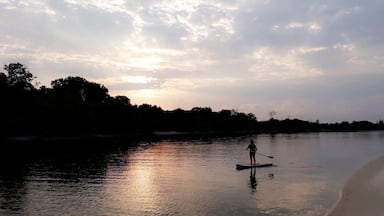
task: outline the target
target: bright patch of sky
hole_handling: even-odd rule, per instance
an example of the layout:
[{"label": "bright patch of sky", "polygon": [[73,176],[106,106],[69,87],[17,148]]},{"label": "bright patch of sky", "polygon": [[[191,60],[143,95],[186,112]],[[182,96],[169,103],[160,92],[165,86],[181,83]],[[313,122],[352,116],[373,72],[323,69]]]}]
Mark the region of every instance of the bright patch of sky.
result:
[{"label": "bright patch of sky", "polygon": [[105,85],[112,95],[126,95],[135,104],[147,103],[160,106],[164,109],[190,109],[197,106],[208,106],[214,110],[229,109],[253,113],[260,119],[268,119],[270,111],[275,111],[277,118],[298,118],[306,120],[319,120],[325,122],[364,120],[376,121],[384,118],[384,84],[384,36],[384,29],[380,28],[383,18],[384,2],[378,0],[366,1],[356,1],[340,0],[336,1],[266,0],[188,0],[182,1],[160,0],[56,0],[0,0],[0,59],[2,64],[20,62],[27,66],[41,84],[49,86],[50,81],[69,76],[79,76]]}]

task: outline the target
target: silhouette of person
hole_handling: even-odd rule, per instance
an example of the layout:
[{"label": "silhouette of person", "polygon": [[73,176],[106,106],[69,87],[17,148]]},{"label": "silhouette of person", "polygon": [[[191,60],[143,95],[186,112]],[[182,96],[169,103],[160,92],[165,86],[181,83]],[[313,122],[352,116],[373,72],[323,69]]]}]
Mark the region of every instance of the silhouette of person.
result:
[{"label": "silhouette of person", "polygon": [[249,154],[251,165],[253,161],[255,165],[256,164],[255,155],[255,154],[257,150],[257,149],[256,145],[255,145],[253,140],[251,138],[250,143],[247,148],[248,150],[249,148]]}]

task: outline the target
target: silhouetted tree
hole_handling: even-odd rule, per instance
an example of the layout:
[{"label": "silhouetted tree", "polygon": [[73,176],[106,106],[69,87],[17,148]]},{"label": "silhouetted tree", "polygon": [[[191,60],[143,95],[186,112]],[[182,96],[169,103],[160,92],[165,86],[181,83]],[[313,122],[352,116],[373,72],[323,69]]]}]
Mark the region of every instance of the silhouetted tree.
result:
[{"label": "silhouetted tree", "polygon": [[28,69],[23,65],[19,63],[11,63],[8,65],[4,65],[4,70],[8,72],[8,76],[6,78],[8,86],[14,87],[28,91],[34,89],[33,85],[31,83],[35,77],[34,77],[32,73],[30,73]]},{"label": "silhouetted tree", "polygon": [[0,89],[2,89],[6,87],[7,87],[7,78],[6,74],[2,73],[0,73]]},{"label": "silhouetted tree", "polygon": [[252,113],[248,113],[247,115],[249,120],[252,120],[257,121],[257,120],[256,116]]},{"label": "silhouetted tree", "polygon": [[277,114],[276,111],[272,110],[274,111],[272,111],[269,113],[270,119],[274,119]]},{"label": "silhouetted tree", "polygon": [[57,79],[51,82],[51,85],[53,89],[53,93],[61,96],[62,97],[69,97],[75,102],[80,102],[80,101],[89,103],[105,103],[108,98],[110,97],[108,93],[108,89],[102,85],[92,82],[90,82],[85,79],[81,77],[72,77],[70,76],[64,79]]},{"label": "silhouetted tree", "polygon": [[[102,85],[92,82],[90,82],[81,77],[76,77],[68,76],[70,77],[57,79],[51,82],[52,90],[41,89],[41,91],[45,91],[49,100],[49,103],[52,107],[52,115],[57,122],[53,122],[57,131],[74,131],[77,133],[81,133],[96,132],[106,124],[106,119],[108,119],[108,113],[113,113],[113,111],[107,112],[108,103],[112,100],[108,93],[108,89]],[[71,125],[71,127],[67,127],[67,125]]]},{"label": "silhouetted tree", "polygon": [[37,109],[37,104],[35,100],[35,89],[31,82],[35,77],[20,63],[11,63],[8,65],[4,65],[4,69],[6,73],[0,73],[0,94],[1,106],[0,111],[2,116],[1,121],[4,132],[14,134],[24,133],[28,131],[32,133],[36,127],[32,126],[36,116],[34,114]]},{"label": "silhouetted tree", "polygon": [[95,133],[124,134],[146,133],[156,131],[175,131],[230,134],[237,133],[243,133],[266,132],[270,133],[281,132],[324,131],[347,131],[384,129],[384,124],[382,120],[375,124],[367,121],[333,123],[335,124],[323,124],[295,119],[280,120],[274,118],[277,114],[274,110],[269,113],[271,118],[267,121],[258,122],[256,116],[251,113],[246,114],[235,110],[222,110],[216,113],[209,107],[195,107],[190,110],[176,109],[172,111],[165,111],[159,106],[147,104],[133,105],[128,97],[122,96],[111,97],[106,87],[100,84],[88,81],[81,77],[70,77],[57,79],[51,82],[51,88],[44,86],[36,89],[31,83],[35,77],[21,63],[13,63],[4,66],[5,73],[0,73],[0,112],[2,131],[1,136],[33,134],[53,135],[57,134],[66,135]]},{"label": "silhouetted tree", "polygon": [[210,114],[212,113],[212,109],[209,107],[195,107],[191,110],[192,112],[201,113]]},{"label": "silhouetted tree", "polygon": [[115,99],[114,100],[116,104],[116,105],[120,106],[124,106],[126,107],[131,106],[130,99],[128,97],[124,96],[117,96],[113,98]]}]

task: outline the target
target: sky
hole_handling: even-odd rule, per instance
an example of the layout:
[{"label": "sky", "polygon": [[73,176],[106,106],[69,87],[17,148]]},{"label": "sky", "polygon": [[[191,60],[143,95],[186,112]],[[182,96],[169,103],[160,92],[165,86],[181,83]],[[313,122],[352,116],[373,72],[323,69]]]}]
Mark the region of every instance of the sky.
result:
[{"label": "sky", "polygon": [[107,0],[0,0],[0,63],[4,65],[16,62],[24,64],[36,77],[35,83],[49,87],[52,80],[73,76],[80,76],[90,81],[103,84],[112,96],[124,95],[131,99],[131,103],[138,105],[146,103],[159,106],[165,110],[180,108],[188,110],[194,107],[210,107],[215,111],[226,109],[255,114],[258,120],[268,120],[272,111],[277,119],[296,118],[310,121],[331,122],[367,120],[374,122],[384,119],[384,29],[382,23],[384,19],[384,0],[321,0],[317,1],[297,0]]}]

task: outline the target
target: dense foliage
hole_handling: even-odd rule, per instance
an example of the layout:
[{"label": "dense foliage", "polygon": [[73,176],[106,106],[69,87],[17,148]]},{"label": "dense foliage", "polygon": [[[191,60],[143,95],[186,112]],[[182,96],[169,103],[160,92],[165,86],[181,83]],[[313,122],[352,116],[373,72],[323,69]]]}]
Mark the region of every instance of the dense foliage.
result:
[{"label": "dense foliage", "polygon": [[200,133],[210,133],[279,132],[291,132],[329,130],[363,130],[383,129],[383,122],[374,123],[368,122],[347,122],[332,124],[321,124],[317,122],[309,122],[296,119],[279,120],[272,118],[268,121],[259,122],[253,113],[246,114],[232,110],[222,110],[214,113],[210,107],[196,107],[189,110],[178,109],[170,111],[165,111],[160,107],[148,104],[132,105],[126,96],[110,96],[106,87],[100,84],[88,81],[80,77],[70,77],[57,79],[51,82],[51,87],[43,86],[37,89],[32,83],[35,77],[21,63],[12,63],[4,66],[5,73],[0,73],[0,96],[1,104],[0,108],[2,129],[3,136],[27,135],[72,135],[95,134],[140,134],[158,131],[176,131]]}]

